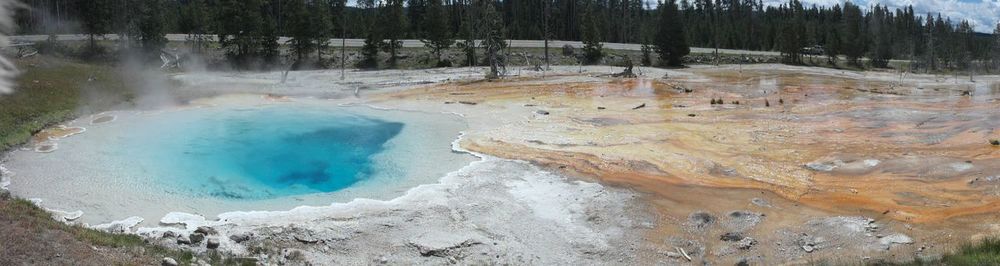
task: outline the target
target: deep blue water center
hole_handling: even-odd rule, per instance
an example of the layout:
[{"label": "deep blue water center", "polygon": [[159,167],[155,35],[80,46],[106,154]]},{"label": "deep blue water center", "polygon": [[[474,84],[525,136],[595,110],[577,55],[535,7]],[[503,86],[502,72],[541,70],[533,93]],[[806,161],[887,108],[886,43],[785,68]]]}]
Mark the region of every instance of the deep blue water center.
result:
[{"label": "deep blue water center", "polygon": [[152,145],[151,158],[141,160],[154,175],[162,175],[158,179],[179,186],[183,193],[237,199],[262,199],[293,195],[338,191],[370,176],[377,170],[373,165],[373,156],[386,149],[387,142],[402,131],[404,124],[341,112],[337,108],[266,107],[251,109],[232,109],[185,111],[158,116],[156,126],[145,129],[163,137],[147,139]]}]

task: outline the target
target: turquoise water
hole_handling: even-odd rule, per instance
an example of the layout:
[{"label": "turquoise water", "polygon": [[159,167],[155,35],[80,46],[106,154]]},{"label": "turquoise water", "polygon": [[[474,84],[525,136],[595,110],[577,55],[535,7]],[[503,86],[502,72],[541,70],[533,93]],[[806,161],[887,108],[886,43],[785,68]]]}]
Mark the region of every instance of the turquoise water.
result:
[{"label": "turquoise water", "polygon": [[186,111],[161,114],[126,137],[126,155],[154,180],[164,184],[175,192],[190,195],[231,199],[265,199],[285,196],[338,191],[374,175],[379,169],[373,166],[373,156],[386,149],[387,142],[399,134],[405,124],[357,115],[307,107],[263,107],[265,108]]}]

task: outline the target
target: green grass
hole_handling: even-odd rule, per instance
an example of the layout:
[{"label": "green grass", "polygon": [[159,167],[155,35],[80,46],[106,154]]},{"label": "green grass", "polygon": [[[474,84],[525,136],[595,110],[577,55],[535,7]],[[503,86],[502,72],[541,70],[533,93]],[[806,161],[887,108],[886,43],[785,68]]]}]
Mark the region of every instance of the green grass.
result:
[{"label": "green grass", "polygon": [[51,125],[73,118],[84,103],[88,102],[82,96],[98,94],[103,96],[91,98],[100,99],[100,105],[110,106],[133,98],[132,92],[126,88],[122,79],[113,67],[75,63],[46,57],[39,57],[34,59],[18,62],[18,68],[23,72],[17,77],[14,94],[0,95],[0,151],[4,151],[26,141],[35,133]]},{"label": "green grass", "polygon": [[1000,265],[1000,238],[996,237],[989,237],[977,243],[970,243],[962,245],[960,249],[954,253],[943,256],[941,262],[948,265]]},{"label": "green grass", "polygon": [[[174,258],[183,265],[195,261],[196,255],[189,251],[176,250],[153,244],[148,243],[140,236],[128,234],[114,234],[74,225],[68,225],[52,219],[49,213],[27,200],[12,197],[5,192],[0,192],[0,220],[13,221],[38,235],[51,235],[44,232],[49,231],[62,231],[68,233],[78,240],[90,245],[121,250],[130,259],[119,263],[126,264],[139,263],[154,261],[158,263],[161,258],[166,257]],[[199,257],[213,265],[255,265],[254,261],[245,259],[233,258],[217,252],[210,252]]]}]

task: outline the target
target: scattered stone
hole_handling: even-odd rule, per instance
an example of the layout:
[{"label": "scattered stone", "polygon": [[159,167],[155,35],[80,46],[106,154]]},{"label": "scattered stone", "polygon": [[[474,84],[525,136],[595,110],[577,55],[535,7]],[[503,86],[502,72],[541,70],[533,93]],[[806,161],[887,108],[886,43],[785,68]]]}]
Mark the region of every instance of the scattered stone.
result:
[{"label": "scattered stone", "polygon": [[162,233],[162,238],[173,238],[177,236],[176,232],[170,231],[169,230]]},{"label": "scattered stone", "polygon": [[305,233],[298,233],[293,236],[296,240],[303,243],[310,244],[319,242],[319,239],[316,238],[311,234],[307,232]]},{"label": "scattered stone", "polygon": [[199,243],[205,239],[205,235],[200,233],[193,233],[188,236],[188,239],[189,237],[191,243],[194,244],[195,244]]},{"label": "scattered stone", "polygon": [[689,215],[688,220],[689,224],[697,229],[702,229],[714,224],[717,218],[706,212],[698,211],[700,212],[695,212]]},{"label": "scattered stone", "polygon": [[670,258],[681,258],[682,256],[679,252],[675,252],[669,251],[665,253],[666,256]]},{"label": "scattered stone", "polygon": [[814,251],[816,249],[813,244],[805,244],[807,245],[803,245],[802,248],[805,252],[810,253]]},{"label": "scattered stone", "polygon": [[637,106],[632,108],[632,110],[635,110],[640,109],[646,107],[646,105],[647,104],[643,103]]},{"label": "scattered stone", "polygon": [[428,256],[447,257],[449,252],[454,249],[480,244],[482,243],[471,238],[471,236],[461,234],[443,233],[426,233],[409,241],[409,245],[416,247],[419,253],[423,256]]},{"label": "scattered stone", "polygon": [[992,139],[991,141],[990,139],[990,144],[994,146],[1000,146],[1000,139]]},{"label": "scattered stone", "polygon": [[176,243],[182,245],[189,245],[192,243],[189,237],[187,236],[182,235],[177,237]]},{"label": "scattered stone", "polygon": [[459,103],[469,105],[475,105],[478,103],[473,102],[463,101],[459,101]]},{"label": "scattered stone", "polygon": [[836,168],[836,165],[831,163],[810,162],[805,165],[808,168],[815,171],[827,172],[831,171]]},{"label": "scattered stone", "polygon": [[596,108],[599,110],[604,110],[607,108],[603,107],[600,106]]},{"label": "scattered stone", "polygon": [[220,245],[220,243],[218,239],[216,238],[209,238],[206,246],[209,249],[217,249]]},{"label": "scattered stone", "polygon": [[237,243],[241,243],[247,241],[251,239],[252,235],[251,233],[237,233],[239,234],[230,235],[229,239]]},{"label": "scattered stone", "polygon": [[748,250],[752,248],[752,247],[758,243],[755,239],[749,237],[745,237],[735,243],[735,247],[738,249],[743,250]]},{"label": "scattered stone", "polygon": [[161,265],[164,266],[178,266],[178,262],[174,259],[169,257],[164,257],[161,261]]},{"label": "scattered stone", "polygon": [[726,215],[725,219],[722,224],[726,229],[735,232],[743,232],[751,229],[761,222],[765,216],[764,214],[747,211],[731,211]]},{"label": "scattered stone", "polygon": [[879,243],[886,249],[890,249],[893,245],[902,244],[911,244],[915,242],[910,237],[903,234],[896,233],[883,237],[879,239]]},{"label": "scattered stone", "polygon": [[193,232],[198,233],[200,233],[204,235],[215,235],[218,233],[217,232],[214,228],[206,226],[200,226]]},{"label": "scattered stone", "polygon": [[548,111],[542,110],[537,110],[536,113],[540,115],[549,115],[550,113]]},{"label": "scattered stone", "polygon": [[692,117],[696,117],[696,114],[689,114],[686,116]]},{"label": "scattered stone", "polygon": [[725,241],[729,241],[731,242],[743,240],[745,238],[742,233],[736,232],[728,232],[726,233],[725,233],[720,236],[720,240]]}]

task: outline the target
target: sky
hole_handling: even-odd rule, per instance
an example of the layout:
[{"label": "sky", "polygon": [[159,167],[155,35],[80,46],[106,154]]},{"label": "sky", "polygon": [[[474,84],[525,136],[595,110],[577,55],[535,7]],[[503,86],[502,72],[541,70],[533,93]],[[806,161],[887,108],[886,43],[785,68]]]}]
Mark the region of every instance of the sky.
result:
[{"label": "sky", "polygon": [[[919,15],[925,15],[929,12],[934,14],[939,13],[943,16],[950,17],[954,21],[969,20],[977,32],[991,33],[1000,19],[1000,0],[852,0],[850,1],[860,6],[865,7],[876,4],[876,3],[887,6],[891,9],[900,8],[910,5],[914,6],[914,11]],[[800,0],[804,5],[808,6],[814,4],[828,6],[845,2],[844,0]],[[766,5],[778,5],[783,3],[787,3],[787,0],[763,0]]]},{"label": "sky", "polygon": [[[830,6],[842,3],[846,1],[850,1],[860,6],[865,7],[878,3],[890,7],[890,9],[901,8],[909,5],[913,6],[916,13],[921,15],[925,15],[929,12],[946,16],[958,21],[965,19],[971,22],[977,32],[991,33],[1000,19],[1000,0],[800,0],[804,5],[809,6],[813,4],[826,6]],[[789,2],[786,0],[762,0],[767,5],[779,5]],[[353,4],[357,0],[348,0],[349,4]],[[645,0],[654,4],[658,0]],[[531,0],[520,0],[523,1],[533,1]]]}]

